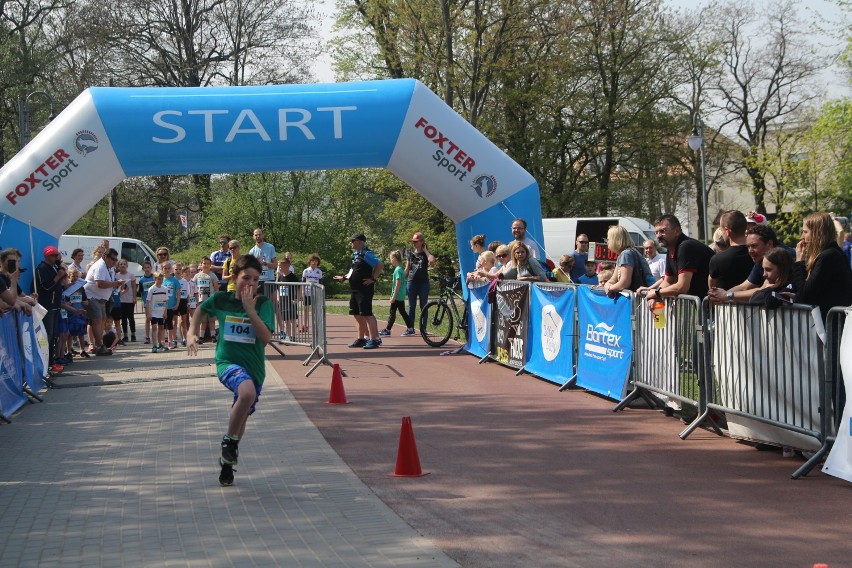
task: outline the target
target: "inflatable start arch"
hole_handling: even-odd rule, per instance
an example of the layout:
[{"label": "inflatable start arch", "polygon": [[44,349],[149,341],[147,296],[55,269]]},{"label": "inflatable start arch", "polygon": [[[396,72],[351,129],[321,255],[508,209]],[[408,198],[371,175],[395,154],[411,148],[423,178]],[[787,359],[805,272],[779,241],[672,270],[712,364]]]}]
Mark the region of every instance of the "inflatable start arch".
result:
[{"label": "inflatable start arch", "polygon": [[61,235],[119,182],[131,176],[385,167],[405,181],[455,222],[461,269],[468,272],[476,261],[469,249],[469,239],[478,232],[507,243],[511,238],[511,220],[517,216],[528,220],[528,235],[540,244],[542,233],[539,189],[534,178],[420,83],[412,79],[369,82],[303,85],[189,88],[90,88],[85,91],[0,171],[0,247],[17,247],[25,257],[22,264],[32,270],[32,262],[41,262],[43,246],[56,243]]}]

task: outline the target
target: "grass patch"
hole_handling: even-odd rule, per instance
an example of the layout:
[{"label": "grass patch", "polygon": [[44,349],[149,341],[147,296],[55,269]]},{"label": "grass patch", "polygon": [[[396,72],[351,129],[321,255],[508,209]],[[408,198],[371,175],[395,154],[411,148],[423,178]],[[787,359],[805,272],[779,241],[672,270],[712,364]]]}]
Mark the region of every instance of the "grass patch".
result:
[{"label": "grass patch", "polygon": [[[378,321],[387,321],[390,309],[389,305],[385,304],[381,304],[377,305],[374,301],[373,312]],[[349,315],[349,309],[348,305],[332,305],[326,304],[326,313],[336,315]],[[404,322],[401,317],[397,313],[397,319],[395,323],[404,326]]]}]

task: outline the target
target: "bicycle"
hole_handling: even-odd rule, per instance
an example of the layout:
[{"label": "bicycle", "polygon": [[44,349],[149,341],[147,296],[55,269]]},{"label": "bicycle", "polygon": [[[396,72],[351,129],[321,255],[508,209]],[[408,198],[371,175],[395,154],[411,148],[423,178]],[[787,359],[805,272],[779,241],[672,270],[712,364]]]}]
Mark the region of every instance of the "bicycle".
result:
[{"label": "bicycle", "polygon": [[[439,277],[433,276],[431,279],[439,283],[440,291],[438,299],[431,300],[423,307],[420,319],[420,333],[426,343],[433,347],[440,347],[447,343],[455,328],[455,338],[457,342],[462,336],[467,343],[468,307],[459,291],[461,285],[459,277]],[[462,303],[464,308],[461,314],[456,302],[456,298]]]}]

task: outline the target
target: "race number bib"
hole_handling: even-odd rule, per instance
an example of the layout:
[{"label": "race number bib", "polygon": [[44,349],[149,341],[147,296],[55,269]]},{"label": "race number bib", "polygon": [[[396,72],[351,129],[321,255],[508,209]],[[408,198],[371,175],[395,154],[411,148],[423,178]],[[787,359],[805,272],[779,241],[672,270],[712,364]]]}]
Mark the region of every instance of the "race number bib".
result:
[{"label": "race number bib", "polygon": [[254,344],[256,340],[255,331],[250,319],[237,316],[225,316],[224,337],[225,341],[241,343]]},{"label": "race number bib", "polygon": [[68,315],[67,311],[64,309],[60,309],[60,313],[61,319],[67,319]]},{"label": "race number bib", "polygon": [[188,289],[181,288],[180,293],[180,298],[183,299],[187,299],[189,295]]},{"label": "race number bib", "polygon": [[71,303],[76,307],[81,304],[82,304],[83,298],[83,297],[82,293],[73,293],[69,298]]},{"label": "race number bib", "polygon": [[155,300],[152,302],[152,306],[155,311],[162,311],[166,310],[167,306],[167,300]]},{"label": "race number bib", "polygon": [[279,296],[283,298],[288,297],[289,295],[289,288],[286,286],[280,286],[279,289]]},{"label": "race number bib", "polygon": [[197,308],[197,298],[194,296],[188,299],[188,308],[193,309]]}]

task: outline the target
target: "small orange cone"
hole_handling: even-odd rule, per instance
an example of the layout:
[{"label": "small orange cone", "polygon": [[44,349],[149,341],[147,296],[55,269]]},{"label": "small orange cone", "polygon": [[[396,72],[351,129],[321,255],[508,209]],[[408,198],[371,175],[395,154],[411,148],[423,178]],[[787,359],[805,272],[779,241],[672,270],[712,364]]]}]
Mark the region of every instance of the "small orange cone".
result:
[{"label": "small orange cone", "polygon": [[339,364],[333,364],[333,373],[331,386],[327,403],[330,404],[349,404],[349,401],[347,400],[343,384],[341,370]]},{"label": "small orange cone", "polygon": [[402,422],[396,467],[394,473],[387,475],[395,477],[417,477],[429,474],[422,472],[410,417],[403,417]]}]

